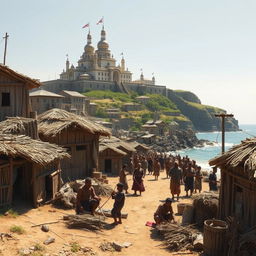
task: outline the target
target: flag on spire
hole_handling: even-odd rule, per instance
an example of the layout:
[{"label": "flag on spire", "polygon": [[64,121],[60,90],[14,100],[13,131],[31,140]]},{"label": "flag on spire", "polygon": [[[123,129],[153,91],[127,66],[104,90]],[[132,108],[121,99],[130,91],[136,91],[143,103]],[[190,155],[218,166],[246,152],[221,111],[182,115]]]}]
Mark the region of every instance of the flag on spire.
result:
[{"label": "flag on spire", "polygon": [[98,25],[99,25],[99,24],[104,22],[104,18],[103,17],[95,24]]},{"label": "flag on spire", "polygon": [[88,23],[86,24],[81,28],[85,28],[89,27],[90,23]]}]

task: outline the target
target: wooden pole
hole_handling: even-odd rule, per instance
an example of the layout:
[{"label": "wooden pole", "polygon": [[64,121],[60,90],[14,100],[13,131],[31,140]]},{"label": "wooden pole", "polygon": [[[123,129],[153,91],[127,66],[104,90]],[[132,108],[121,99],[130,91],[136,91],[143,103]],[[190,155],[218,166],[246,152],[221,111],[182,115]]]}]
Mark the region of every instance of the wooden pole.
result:
[{"label": "wooden pole", "polygon": [[5,65],[6,61],[7,46],[7,41],[9,36],[7,32],[6,32],[5,36],[2,38],[5,39],[5,43],[4,54],[3,65]]},{"label": "wooden pole", "polygon": [[224,154],[225,150],[225,118],[232,117],[233,117],[233,114],[215,114],[215,117],[221,117],[222,127],[222,154]]}]

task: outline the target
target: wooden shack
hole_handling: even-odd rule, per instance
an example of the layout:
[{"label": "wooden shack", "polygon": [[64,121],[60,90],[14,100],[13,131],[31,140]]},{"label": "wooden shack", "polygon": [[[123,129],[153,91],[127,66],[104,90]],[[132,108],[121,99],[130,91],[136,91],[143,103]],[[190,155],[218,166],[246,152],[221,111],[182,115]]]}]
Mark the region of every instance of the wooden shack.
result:
[{"label": "wooden shack", "polygon": [[29,100],[29,90],[39,87],[41,84],[36,80],[30,78],[26,76],[20,74],[14,71],[6,66],[0,64],[0,121],[5,120],[7,116],[13,116],[30,117],[30,112],[32,111]]},{"label": "wooden shack", "polygon": [[221,181],[219,203],[219,215],[220,219],[225,220],[226,217],[231,216],[235,217],[238,219],[243,230],[247,230],[256,225],[256,149],[256,138],[252,138],[244,141],[240,144],[233,147],[222,155],[210,160],[209,163],[212,166],[218,166],[221,170]]},{"label": "wooden shack", "polygon": [[55,145],[33,139],[24,135],[0,134],[0,207],[12,204],[13,200],[15,202],[25,201],[30,203],[37,207],[40,203],[53,198],[60,187],[60,175],[61,171],[60,164],[60,160],[68,156],[65,150]]},{"label": "wooden shack", "polygon": [[116,176],[120,174],[119,173],[122,167],[123,163],[123,157],[127,154],[123,151],[115,147],[113,147],[109,145],[103,145],[105,146],[100,146],[99,151],[99,170],[107,174]]},{"label": "wooden shack", "polygon": [[128,164],[130,161],[130,159],[136,151],[136,150],[131,143],[125,141],[113,136],[109,137],[111,138],[102,138],[100,141],[100,146],[111,146],[112,148],[116,148],[126,153],[126,154],[122,159],[122,163],[124,164]]},{"label": "wooden shack", "polygon": [[91,175],[94,168],[98,169],[98,162],[99,140],[99,136],[110,136],[109,130],[102,126],[90,120],[86,117],[81,116],[59,109],[52,109],[38,116],[38,124],[39,136],[41,140],[56,144],[65,147],[71,156],[71,158],[63,161],[62,164],[62,177],[64,181],[79,179],[81,179]]}]

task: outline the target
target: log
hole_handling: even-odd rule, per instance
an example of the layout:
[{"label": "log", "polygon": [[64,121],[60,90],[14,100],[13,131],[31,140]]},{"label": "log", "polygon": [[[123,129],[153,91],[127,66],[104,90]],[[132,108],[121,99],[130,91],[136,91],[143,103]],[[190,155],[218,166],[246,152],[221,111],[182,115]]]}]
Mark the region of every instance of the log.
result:
[{"label": "log", "polygon": [[[97,209],[96,212],[96,214],[103,216],[110,217],[112,217],[111,210],[107,209]],[[128,215],[128,213],[121,213],[121,218],[126,219],[127,219]]]},{"label": "log", "polygon": [[53,222],[49,222],[37,224],[30,226],[33,227],[38,227],[39,226],[52,224],[59,223],[59,221],[51,221]]}]

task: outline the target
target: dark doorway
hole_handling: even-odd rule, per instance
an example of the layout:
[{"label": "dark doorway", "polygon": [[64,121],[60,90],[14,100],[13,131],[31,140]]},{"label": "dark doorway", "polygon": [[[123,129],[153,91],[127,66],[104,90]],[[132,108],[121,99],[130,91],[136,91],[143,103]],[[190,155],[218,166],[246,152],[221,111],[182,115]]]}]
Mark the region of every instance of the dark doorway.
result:
[{"label": "dark doorway", "polygon": [[32,192],[31,179],[31,170],[27,168],[29,166],[25,165],[21,165],[21,166],[14,167],[13,180],[14,180],[13,189],[13,200],[15,203],[21,201],[25,201],[31,203],[32,203],[32,195],[31,190]]},{"label": "dark doorway", "polygon": [[105,172],[107,173],[111,173],[112,171],[112,160],[110,159],[105,159]]},{"label": "dark doorway", "polygon": [[46,197],[46,201],[47,201],[53,198],[53,193],[52,189],[53,185],[52,183],[52,179],[50,175],[46,175],[48,176],[45,176],[45,185]]}]

